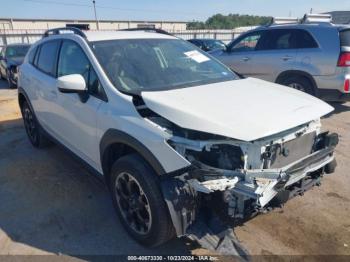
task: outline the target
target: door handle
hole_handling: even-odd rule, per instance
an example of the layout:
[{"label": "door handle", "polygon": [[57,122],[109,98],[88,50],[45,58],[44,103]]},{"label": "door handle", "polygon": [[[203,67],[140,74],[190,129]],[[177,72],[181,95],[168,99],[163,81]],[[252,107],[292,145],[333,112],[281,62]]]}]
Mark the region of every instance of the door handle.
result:
[{"label": "door handle", "polygon": [[282,60],[287,61],[293,58],[292,56],[286,55],[287,56],[283,56],[282,59]]},{"label": "door handle", "polygon": [[244,57],[242,60],[245,62],[249,61],[250,59],[250,57]]}]

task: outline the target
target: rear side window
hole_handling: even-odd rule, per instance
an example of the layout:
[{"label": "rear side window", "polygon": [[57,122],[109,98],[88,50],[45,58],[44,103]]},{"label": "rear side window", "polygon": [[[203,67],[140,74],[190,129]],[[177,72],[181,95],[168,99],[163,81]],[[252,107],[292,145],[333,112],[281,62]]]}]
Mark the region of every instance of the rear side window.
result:
[{"label": "rear side window", "polygon": [[42,71],[50,75],[55,76],[55,72],[56,58],[59,45],[59,41],[52,41],[42,44],[39,56],[37,63],[37,67]]},{"label": "rear side window", "polygon": [[258,48],[260,50],[278,50],[291,49],[296,48],[294,42],[293,35],[293,31],[295,30],[283,29],[278,29],[276,30],[271,30],[267,31],[263,39],[259,45]]},{"label": "rear side window", "polygon": [[344,30],[339,32],[340,36],[340,40],[341,46],[346,46],[350,47],[350,30]]},{"label": "rear side window", "polygon": [[34,47],[30,52],[28,56],[28,60],[30,64],[34,64],[35,54],[36,56],[37,47]]},{"label": "rear side window", "polygon": [[295,30],[296,44],[297,48],[317,48],[318,46],[318,45],[312,35],[308,32],[304,30]]}]

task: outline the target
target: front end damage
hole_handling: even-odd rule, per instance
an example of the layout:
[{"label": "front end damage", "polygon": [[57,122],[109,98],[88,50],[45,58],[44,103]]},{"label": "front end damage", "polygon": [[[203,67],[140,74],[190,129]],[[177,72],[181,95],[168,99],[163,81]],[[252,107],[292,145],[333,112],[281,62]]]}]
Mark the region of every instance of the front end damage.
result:
[{"label": "front end damage", "polygon": [[[190,162],[189,166],[161,176],[162,191],[170,212],[177,236],[187,236],[197,241],[205,248],[217,251],[222,254],[247,255],[245,251],[238,243],[232,229],[238,225],[260,213],[264,213],[281,206],[290,199],[303,193],[314,186],[320,186],[323,175],[334,172],[336,165],[334,150],[338,142],[338,135],[321,132],[320,118],[300,124],[293,128],[277,128],[277,123],[274,123],[274,129],[282,130],[274,134],[255,139],[243,139],[249,137],[233,129],[224,122],[218,122],[227,133],[232,133],[231,137],[211,133],[203,131],[208,125],[213,130],[219,130],[208,120],[205,125],[195,117],[190,113],[184,113],[180,108],[176,111],[166,104],[146,104],[140,99],[134,99],[135,106],[141,116],[150,124],[165,133],[166,141],[176,152],[176,157],[181,157]],[[185,115],[188,122],[177,120],[182,123],[182,127],[172,121],[179,115]],[[258,132],[265,132],[269,127],[265,127],[249,133],[251,137],[258,137]],[[319,109],[324,113],[329,111],[328,105],[322,104]],[[202,131],[194,129],[191,119],[199,124]],[[242,139],[230,138],[237,133]],[[157,98],[156,102],[164,98],[163,94]],[[297,107],[293,112],[299,112],[301,107]],[[155,110],[168,116],[160,116]],[[248,130],[246,124],[242,130]],[[184,103],[185,95],[180,100]],[[292,119],[298,117],[293,114]]]},{"label": "front end damage", "polygon": [[320,121],[316,120],[276,135],[250,142],[241,141],[188,130],[180,129],[162,118],[148,119],[170,132],[173,136],[167,141],[174,149],[191,163],[190,167],[165,175],[162,180],[162,189],[178,236],[188,236],[197,241],[204,247],[225,254],[244,254],[244,250],[238,245],[231,228],[258,214],[269,211],[276,207],[280,207],[290,199],[303,193],[314,186],[320,186],[323,175],[334,172],[336,164],[334,156],[334,150],[338,142],[338,135],[326,132],[320,133]]}]

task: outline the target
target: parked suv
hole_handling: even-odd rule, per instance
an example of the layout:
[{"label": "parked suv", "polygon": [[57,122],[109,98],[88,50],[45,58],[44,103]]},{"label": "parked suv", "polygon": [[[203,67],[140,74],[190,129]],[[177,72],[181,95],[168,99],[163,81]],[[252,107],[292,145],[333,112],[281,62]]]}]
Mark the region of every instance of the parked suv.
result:
[{"label": "parked suv", "polygon": [[30,141],[36,147],[44,147],[50,139],[62,145],[77,156],[99,176],[104,178],[111,192],[114,205],[123,224],[132,237],[144,245],[153,246],[160,245],[174,236],[189,236],[208,248],[222,245],[229,247],[228,242],[220,239],[231,235],[220,232],[231,232],[225,221],[237,222],[280,205],[295,196],[320,183],[323,173],[333,173],[335,166],[334,149],[338,141],[338,135],[320,131],[320,117],[331,112],[333,108],[321,100],[291,88],[255,79],[241,79],[226,67],[190,43],[167,34],[144,31],[105,31],[83,32],[73,28],[49,30],[43,38],[32,46],[20,70],[19,83],[19,103],[24,121],[24,125]]},{"label": "parked suv", "polygon": [[247,77],[254,77],[292,87],[328,101],[345,101],[350,100],[350,27],[343,25],[334,25],[330,23],[329,17],[321,15],[306,15],[302,22],[286,19],[280,20],[276,19],[271,25],[260,27],[243,34],[229,44],[225,51],[211,53],[235,72]]},{"label": "parked suv", "polygon": [[30,47],[30,45],[28,44],[11,44],[6,46],[1,50],[0,55],[0,79],[6,79],[10,88],[15,88],[17,85],[17,80],[18,68],[22,63],[26,54]]}]

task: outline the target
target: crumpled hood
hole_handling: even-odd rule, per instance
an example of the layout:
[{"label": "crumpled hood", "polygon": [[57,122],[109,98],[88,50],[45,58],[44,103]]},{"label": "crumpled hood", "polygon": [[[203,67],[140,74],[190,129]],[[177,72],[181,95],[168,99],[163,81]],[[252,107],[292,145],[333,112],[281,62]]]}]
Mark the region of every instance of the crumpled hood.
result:
[{"label": "crumpled hood", "polygon": [[252,78],[243,79],[206,85],[166,91],[156,91],[142,92],[141,95],[146,105],[152,110],[165,118],[181,127],[194,130],[220,135],[244,141],[252,141],[284,131],[319,118],[331,112],[334,108],[322,101],[312,96],[288,87]]}]

